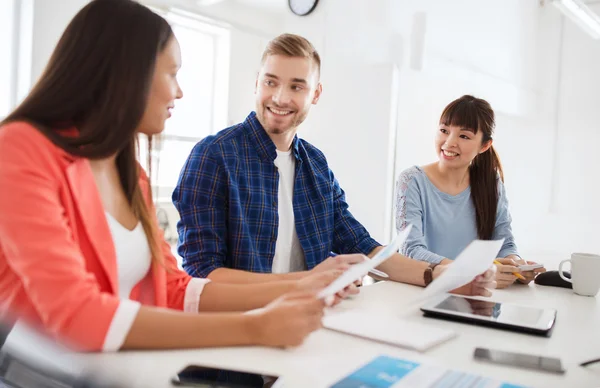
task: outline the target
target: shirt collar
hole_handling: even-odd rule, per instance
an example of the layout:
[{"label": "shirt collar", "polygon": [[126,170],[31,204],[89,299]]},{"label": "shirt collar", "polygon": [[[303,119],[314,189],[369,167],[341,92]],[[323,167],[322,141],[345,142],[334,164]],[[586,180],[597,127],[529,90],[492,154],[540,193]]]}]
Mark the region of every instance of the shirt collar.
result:
[{"label": "shirt collar", "polygon": [[[254,111],[249,114],[244,123],[244,127],[251,140],[255,145],[259,153],[265,158],[274,162],[277,156],[276,147],[275,145],[264,129],[256,116]],[[299,159],[299,140],[297,135],[295,135],[292,144],[293,153],[296,159]]]}]

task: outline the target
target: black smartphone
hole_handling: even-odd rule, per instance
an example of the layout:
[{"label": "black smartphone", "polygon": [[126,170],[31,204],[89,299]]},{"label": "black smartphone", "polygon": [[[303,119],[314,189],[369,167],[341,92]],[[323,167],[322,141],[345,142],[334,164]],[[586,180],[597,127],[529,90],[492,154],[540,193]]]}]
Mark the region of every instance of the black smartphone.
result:
[{"label": "black smartphone", "polygon": [[519,353],[488,349],[484,348],[476,348],[474,354],[474,358],[480,360],[505,365],[542,371],[557,373],[565,373],[560,359],[555,358]]},{"label": "black smartphone", "polygon": [[278,376],[266,376],[261,374],[207,367],[196,365],[188,365],[171,378],[172,385],[187,387],[220,388],[248,388],[263,387],[264,384],[275,382],[272,386],[275,388]]}]

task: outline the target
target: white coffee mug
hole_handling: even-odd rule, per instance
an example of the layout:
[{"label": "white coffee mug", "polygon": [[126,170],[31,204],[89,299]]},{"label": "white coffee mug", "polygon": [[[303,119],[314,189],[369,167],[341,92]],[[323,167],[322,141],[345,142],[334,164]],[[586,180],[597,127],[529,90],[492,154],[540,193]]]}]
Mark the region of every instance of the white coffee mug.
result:
[{"label": "white coffee mug", "polygon": [[[598,292],[600,288],[600,255],[581,253],[572,253],[571,259],[561,261],[559,265],[558,271],[561,278],[573,284],[573,289],[576,294],[584,296],[595,296]],[[563,265],[568,262],[571,262],[571,280],[565,277],[562,270]]]}]

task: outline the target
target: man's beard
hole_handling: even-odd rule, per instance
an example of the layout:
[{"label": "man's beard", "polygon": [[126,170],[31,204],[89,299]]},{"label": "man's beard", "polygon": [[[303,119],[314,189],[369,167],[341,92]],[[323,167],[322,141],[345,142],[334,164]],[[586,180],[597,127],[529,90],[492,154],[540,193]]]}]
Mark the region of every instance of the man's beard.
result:
[{"label": "man's beard", "polygon": [[284,128],[270,126],[266,127],[267,121],[265,117],[265,113],[268,108],[264,107],[263,113],[260,115],[259,119],[263,124],[264,129],[269,133],[276,134],[276,135],[283,134],[298,127],[305,120],[307,116],[308,112],[294,113],[295,117],[292,119],[292,123],[288,127]]}]

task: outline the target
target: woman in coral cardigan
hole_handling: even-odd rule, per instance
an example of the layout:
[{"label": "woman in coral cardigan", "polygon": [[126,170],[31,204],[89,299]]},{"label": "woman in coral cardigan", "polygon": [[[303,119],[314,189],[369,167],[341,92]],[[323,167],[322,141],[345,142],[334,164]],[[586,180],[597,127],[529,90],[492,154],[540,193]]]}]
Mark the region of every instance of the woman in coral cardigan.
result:
[{"label": "woman in coral cardigan", "polygon": [[[313,292],[329,283],[341,272],[330,265],[297,281],[250,285],[216,284],[204,279],[194,279],[178,269],[175,260],[157,228],[148,180],[136,161],[137,134],[156,135],[162,131],[175,101],[183,96],[176,77],[180,64],[179,46],[167,22],[140,4],[129,0],[93,0],[76,15],[61,38],[42,77],[21,105],[5,119],[0,129],[0,305],[14,318],[22,319],[48,334],[81,350],[147,349],[247,345],[287,346],[300,344],[309,333],[320,327],[324,305]],[[232,312],[265,307],[255,315]],[[280,296],[294,289],[299,292]],[[198,312],[231,311],[207,314]]]}]

